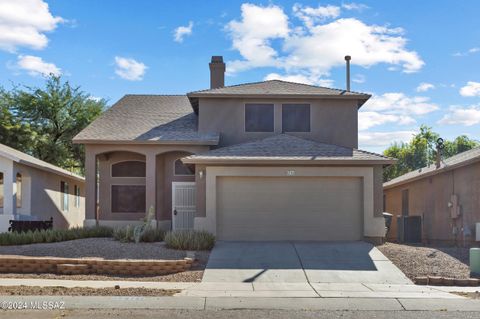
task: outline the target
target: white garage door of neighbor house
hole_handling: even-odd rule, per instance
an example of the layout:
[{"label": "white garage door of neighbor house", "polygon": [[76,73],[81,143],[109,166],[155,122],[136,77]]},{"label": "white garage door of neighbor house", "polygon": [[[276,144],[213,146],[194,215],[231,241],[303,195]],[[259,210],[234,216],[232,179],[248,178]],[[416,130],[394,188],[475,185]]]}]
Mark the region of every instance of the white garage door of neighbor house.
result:
[{"label": "white garage door of neighbor house", "polygon": [[362,179],[354,177],[217,177],[217,235],[220,240],[260,240],[317,240],[321,241],[338,240],[360,240],[363,236],[363,196]]}]

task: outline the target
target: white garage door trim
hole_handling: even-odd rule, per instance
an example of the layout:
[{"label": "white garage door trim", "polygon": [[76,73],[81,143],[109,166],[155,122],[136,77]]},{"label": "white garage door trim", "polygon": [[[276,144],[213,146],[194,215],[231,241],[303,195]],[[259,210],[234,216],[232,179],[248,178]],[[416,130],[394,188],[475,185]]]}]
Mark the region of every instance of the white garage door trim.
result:
[{"label": "white garage door trim", "polygon": [[216,235],[217,198],[216,200],[217,188],[216,182],[218,176],[287,176],[344,177],[363,177],[363,187],[364,237],[383,237],[384,233],[384,221],[383,217],[374,217],[374,188],[373,184],[374,178],[374,172],[373,167],[245,167],[213,166],[206,168],[206,186],[206,217],[195,217],[195,229],[200,229],[208,231]]}]

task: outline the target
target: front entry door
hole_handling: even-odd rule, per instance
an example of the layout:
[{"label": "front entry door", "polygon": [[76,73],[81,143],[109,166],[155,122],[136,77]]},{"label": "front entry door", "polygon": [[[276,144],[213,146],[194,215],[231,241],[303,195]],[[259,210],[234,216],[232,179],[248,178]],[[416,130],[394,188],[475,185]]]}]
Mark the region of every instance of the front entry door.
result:
[{"label": "front entry door", "polygon": [[194,220],[196,209],[196,195],[195,182],[172,182],[172,210],[173,214],[172,219],[172,230],[182,230],[193,229],[194,224]]}]

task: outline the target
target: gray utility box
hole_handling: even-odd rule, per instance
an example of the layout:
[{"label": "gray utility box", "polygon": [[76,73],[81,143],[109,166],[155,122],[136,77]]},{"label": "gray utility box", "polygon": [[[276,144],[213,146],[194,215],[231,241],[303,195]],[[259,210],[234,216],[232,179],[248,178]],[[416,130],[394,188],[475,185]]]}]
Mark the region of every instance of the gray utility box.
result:
[{"label": "gray utility box", "polygon": [[422,239],[422,216],[397,216],[397,241],[400,243],[421,243]]}]

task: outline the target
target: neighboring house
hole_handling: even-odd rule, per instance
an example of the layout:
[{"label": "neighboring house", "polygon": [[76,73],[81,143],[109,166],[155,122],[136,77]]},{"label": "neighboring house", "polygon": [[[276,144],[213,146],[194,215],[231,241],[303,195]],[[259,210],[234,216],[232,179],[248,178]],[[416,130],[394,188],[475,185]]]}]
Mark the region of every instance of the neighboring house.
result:
[{"label": "neighboring house", "polygon": [[385,211],[394,214],[392,227],[388,235],[389,239],[397,240],[397,229],[396,216],[400,215],[409,216],[422,216],[422,236],[424,241],[431,243],[443,242],[448,243],[466,243],[475,240],[475,224],[480,222],[480,147],[453,156],[437,164],[433,164],[427,167],[407,173],[384,184]]},{"label": "neighboring house", "polygon": [[384,237],[385,229],[382,214],[382,167],[395,162],[390,158],[356,149],[358,144],[358,110],[371,95],[277,80],[228,86],[224,86],[225,65],[221,57],[213,57],[210,64],[211,89],[180,95],[126,95],[73,139],[86,145],[86,225],[100,224],[118,226],[137,223],[152,206],[155,213],[155,223],[162,229],[203,229],[215,234],[219,240],[360,240],[365,239],[379,240]]},{"label": "neighboring house", "polygon": [[85,205],[84,201],[85,181],[83,177],[77,175],[2,144],[0,144],[0,233],[8,230],[10,220],[48,220],[53,217],[54,228],[66,228],[74,226],[82,226],[85,216]]}]

